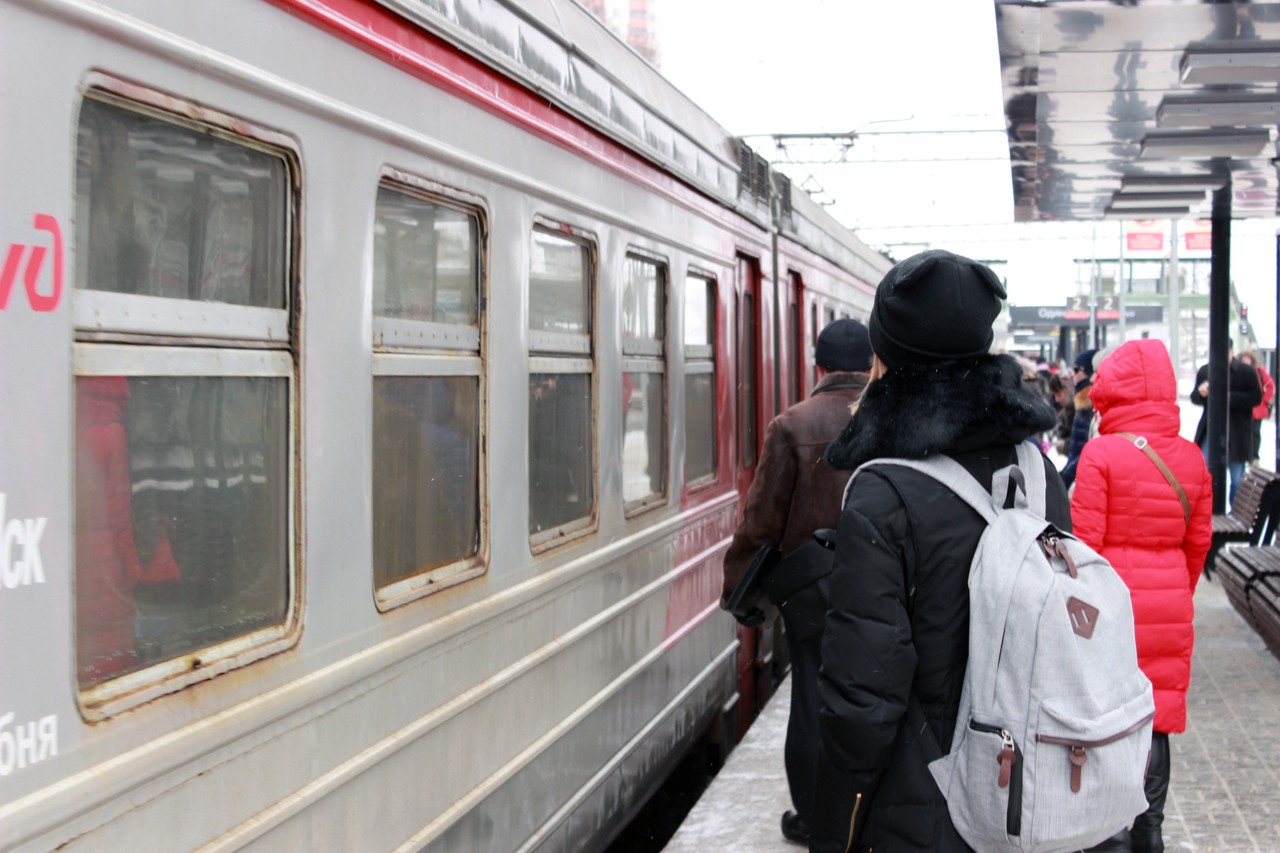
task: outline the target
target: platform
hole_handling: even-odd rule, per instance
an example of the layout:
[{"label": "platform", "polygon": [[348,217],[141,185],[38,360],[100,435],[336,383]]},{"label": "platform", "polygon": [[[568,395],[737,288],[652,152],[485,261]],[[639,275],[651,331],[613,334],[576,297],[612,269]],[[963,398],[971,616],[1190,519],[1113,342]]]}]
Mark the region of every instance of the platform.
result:
[{"label": "platform", "polygon": [[[1170,738],[1173,762],[1164,836],[1167,850],[1209,853],[1280,853],[1280,663],[1232,608],[1219,584],[1202,581],[1196,592],[1196,641],[1191,688],[1188,699],[1188,731]],[[791,853],[804,849],[781,838],[779,817],[790,805],[783,768],[783,747],[789,697],[789,683],[784,682],[665,849],[663,853],[703,853],[730,849],[740,853]]]}]

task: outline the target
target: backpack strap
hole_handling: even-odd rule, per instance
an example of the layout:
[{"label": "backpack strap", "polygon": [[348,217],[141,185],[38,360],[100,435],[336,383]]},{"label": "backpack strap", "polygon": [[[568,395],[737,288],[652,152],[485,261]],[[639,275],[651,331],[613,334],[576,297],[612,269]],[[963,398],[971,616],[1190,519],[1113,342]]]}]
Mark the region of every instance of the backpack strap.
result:
[{"label": "backpack strap", "polygon": [[1183,488],[1171,471],[1156,452],[1150,446],[1145,437],[1140,437],[1128,432],[1120,432],[1119,435],[1129,440],[1139,449],[1143,451],[1156,466],[1174,490],[1180,502],[1184,516],[1184,523],[1190,524],[1191,511],[1188,498]]},{"label": "backpack strap", "polygon": [[1045,516],[1047,481],[1039,451],[1024,441],[1017,444],[1018,463],[998,470],[994,474],[990,493],[959,463],[944,454],[935,454],[921,459],[887,458],[876,459],[863,464],[854,473],[845,489],[846,498],[856,476],[865,468],[875,465],[891,465],[910,468],[926,474],[939,481],[972,507],[990,524],[996,519],[997,507],[1004,507],[1011,492],[1014,497],[1014,505],[1027,507],[1040,516]]}]

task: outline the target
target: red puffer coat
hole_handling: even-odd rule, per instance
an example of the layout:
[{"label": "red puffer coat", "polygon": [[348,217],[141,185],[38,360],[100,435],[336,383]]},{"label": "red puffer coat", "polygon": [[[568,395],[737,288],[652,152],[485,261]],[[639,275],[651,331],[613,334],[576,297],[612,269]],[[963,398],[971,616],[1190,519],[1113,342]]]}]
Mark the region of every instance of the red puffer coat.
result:
[{"label": "red puffer coat", "polygon": [[[1173,368],[1163,342],[1155,340],[1128,341],[1103,361],[1095,375],[1091,396],[1100,419],[1099,438],[1084,445],[1070,507],[1075,534],[1109,560],[1131,590],[1140,667],[1153,684],[1156,704],[1155,731],[1174,734],[1186,730],[1186,693],[1189,683],[1193,641],[1193,596],[1211,540],[1212,493],[1210,476],[1198,446],[1178,436],[1180,421]],[[1185,490],[1191,509],[1189,525],[1173,488],[1150,458],[1119,432],[1145,437]]]}]

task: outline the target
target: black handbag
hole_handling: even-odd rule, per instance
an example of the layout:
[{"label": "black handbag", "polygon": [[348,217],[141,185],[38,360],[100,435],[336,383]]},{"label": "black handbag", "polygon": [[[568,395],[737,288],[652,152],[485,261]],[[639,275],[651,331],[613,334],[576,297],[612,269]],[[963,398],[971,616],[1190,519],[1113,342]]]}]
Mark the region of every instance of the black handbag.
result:
[{"label": "black handbag", "polygon": [[811,541],[790,553],[773,567],[764,580],[765,593],[781,614],[788,634],[797,641],[806,639],[823,630],[828,604],[828,579],[833,567],[833,551],[818,541]]},{"label": "black handbag", "polygon": [[743,576],[730,595],[724,608],[731,613],[737,621],[745,627],[753,628],[762,625],[775,608],[764,590],[764,580],[774,566],[779,562],[781,555],[775,546],[764,546],[756,553]]}]

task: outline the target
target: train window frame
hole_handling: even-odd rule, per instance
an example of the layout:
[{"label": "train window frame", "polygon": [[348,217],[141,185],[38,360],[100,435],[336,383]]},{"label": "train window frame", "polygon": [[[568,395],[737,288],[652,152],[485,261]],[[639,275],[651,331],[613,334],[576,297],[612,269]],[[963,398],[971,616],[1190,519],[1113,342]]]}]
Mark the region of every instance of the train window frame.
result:
[{"label": "train window frame", "polygon": [[[486,574],[490,563],[487,458],[488,411],[485,354],[487,305],[488,211],[482,199],[404,170],[386,166],[378,178],[375,195],[385,190],[469,216],[474,224],[475,325],[399,318],[377,314],[377,307],[371,303],[371,345],[372,381],[376,384],[379,378],[477,377],[475,454],[477,469],[477,541],[475,553],[380,585],[377,576],[377,522],[370,507],[371,556],[370,573],[375,607],[383,613]],[[371,441],[375,441],[376,418],[371,408]],[[376,212],[370,228],[378,225]],[[374,472],[370,471],[371,489]]]},{"label": "train window frame", "polygon": [[[623,378],[634,373],[662,377],[660,436],[662,442],[660,468],[661,474],[661,490],[630,500],[625,499],[625,485],[623,491],[623,509],[625,518],[630,519],[666,505],[670,502],[669,466],[670,452],[670,372],[667,367],[669,355],[668,341],[670,325],[670,264],[667,258],[658,253],[632,245],[624,252],[624,289],[629,283],[630,265],[633,261],[652,266],[656,272],[657,301],[656,310],[656,322],[661,327],[656,338],[623,338],[621,368]],[[623,445],[621,456],[625,484],[627,454]],[[626,428],[624,411],[621,439],[625,445]]]},{"label": "train window frame", "polygon": [[[298,246],[296,215],[285,217],[283,239],[289,250],[284,258],[285,305],[281,308],[239,305],[80,288],[80,264],[73,273],[72,319],[76,334],[86,339],[116,340],[130,334],[150,338],[167,336],[205,340],[217,345],[238,341],[251,345],[294,345],[291,341],[295,296],[293,292]],[[97,72],[88,75],[81,87],[80,98],[124,110],[275,156],[282,156],[292,195],[283,200],[287,208],[295,208],[300,187],[300,154],[294,137],[227,114],[123,83]],[[187,116],[199,115],[199,121]]]},{"label": "train window frame", "polygon": [[[718,341],[721,330],[721,320],[719,308],[720,280],[714,272],[691,266],[686,270],[682,295],[682,312],[681,343],[684,355],[685,393],[684,436],[684,460],[682,474],[686,490],[692,492],[712,487],[719,482],[721,468],[719,459],[721,434],[720,426],[721,410],[718,383],[720,367],[720,355]],[[710,374],[711,413],[710,448],[710,472],[692,479],[688,476],[689,458],[689,409],[688,376]],[[688,344],[688,320],[687,309],[691,282],[699,282],[707,296],[707,344]]]},{"label": "train window frame", "polygon": [[555,332],[532,329],[532,311],[526,310],[525,332],[527,336],[526,375],[530,383],[535,375],[587,375],[590,396],[587,431],[591,496],[591,504],[588,514],[539,531],[533,531],[533,454],[529,434],[533,418],[531,394],[526,396],[528,411],[525,427],[526,471],[526,495],[529,505],[526,522],[530,552],[536,556],[590,536],[598,531],[600,522],[600,499],[599,476],[600,457],[599,436],[600,386],[598,354],[600,256],[599,241],[594,233],[548,217],[536,215],[528,232],[530,255],[525,271],[525,289],[526,307],[533,298],[533,244],[538,235],[578,245],[583,249],[586,268],[584,320],[589,328],[585,334]]},{"label": "train window frame", "polygon": [[[283,582],[278,622],[223,638],[87,685],[73,677],[78,711],[87,722],[100,722],[150,701],[253,664],[296,645],[302,632],[303,567],[298,542],[300,421],[298,300],[299,283],[299,224],[302,187],[300,147],[294,138],[255,122],[94,72],[80,83],[75,140],[79,145],[84,104],[91,102],[245,148],[278,160],[279,186],[271,189],[279,233],[271,235],[280,253],[270,273],[278,278],[282,306],[270,307],[100,290],[79,286],[87,272],[87,256],[72,253],[71,321],[74,337],[71,361],[72,381],[101,377],[149,379],[282,379],[282,449],[279,548],[280,565],[270,568],[271,576]],[[75,206],[82,203],[77,161],[72,182]],[[74,600],[71,621],[77,633],[84,629]],[[70,486],[74,495],[80,489],[75,459]],[[89,237],[78,228],[72,234],[72,246]],[[71,558],[72,585],[78,583],[76,557]]]}]

